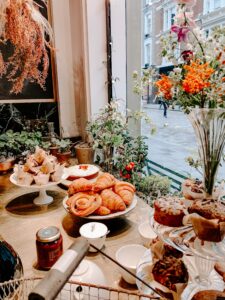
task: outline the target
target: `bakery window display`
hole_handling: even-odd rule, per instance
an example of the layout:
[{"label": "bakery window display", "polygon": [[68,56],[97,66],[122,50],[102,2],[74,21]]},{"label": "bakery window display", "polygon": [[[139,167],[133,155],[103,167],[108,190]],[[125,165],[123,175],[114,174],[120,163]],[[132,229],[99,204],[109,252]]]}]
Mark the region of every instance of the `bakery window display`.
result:
[{"label": "bakery window display", "polygon": [[67,207],[72,215],[80,217],[87,217],[91,215],[98,216],[105,216],[119,212],[124,212],[130,207],[133,202],[134,197],[136,189],[132,184],[118,181],[114,176],[109,173],[101,173],[97,178],[95,182],[91,182],[90,180],[83,178],[77,179],[72,182],[69,187],[68,191],[69,197],[66,202]]}]

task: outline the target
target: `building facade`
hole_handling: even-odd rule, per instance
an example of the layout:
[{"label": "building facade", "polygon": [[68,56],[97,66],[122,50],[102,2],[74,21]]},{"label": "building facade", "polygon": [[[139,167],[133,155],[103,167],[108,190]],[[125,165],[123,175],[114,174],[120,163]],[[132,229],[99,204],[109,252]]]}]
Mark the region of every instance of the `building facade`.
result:
[{"label": "building facade", "polygon": [[[143,38],[142,59],[142,63],[143,67],[154,66],[160,67],[164,67],[172,64],[164,60],[161,56],[160,37],[165,34],[168,33],[173,23],[173,19],[176,13],[176,2],[173,0],[143,0],[142,5],[143,3],[142,11],[143,9]],[[225,26],[225,0],[197,0],[193,10],[194,12],[194,18],[200,25],[204,30],[207,36],[213,28],[217,26]]]}]

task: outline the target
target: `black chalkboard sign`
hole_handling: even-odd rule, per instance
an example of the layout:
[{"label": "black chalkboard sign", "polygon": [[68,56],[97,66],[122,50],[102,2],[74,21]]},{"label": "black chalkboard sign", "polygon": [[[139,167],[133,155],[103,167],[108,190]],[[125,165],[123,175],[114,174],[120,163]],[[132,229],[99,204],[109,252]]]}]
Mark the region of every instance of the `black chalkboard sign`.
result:
[{"label": "black chalkboard sign", "polygon": [[[49,69],[48,74],[45,85],[46,89],[44,91],[37,83],[26,81],[24,82],[24,86],[22,92],[18,94],[14,94],[10,93],[11,88],[11,84],[7,78],[7,74],[0,79],[0,103],[4,103],[33,102],[51,102],[56,101],[56,96],[54,82],[55,75],[54,72],[54,63],[53,54],[48,50],[49,60]],[[43,15],[51,22],[50,18],[50,14],[51,4],[49,0],[48,7],[44,6],[42,1],[38,0],[34,1],[41,7],[40,10]],[[4,44],[0,43],[0,50],[2,53],[4,60],[11,55],[13,50],[11,44]]]}]

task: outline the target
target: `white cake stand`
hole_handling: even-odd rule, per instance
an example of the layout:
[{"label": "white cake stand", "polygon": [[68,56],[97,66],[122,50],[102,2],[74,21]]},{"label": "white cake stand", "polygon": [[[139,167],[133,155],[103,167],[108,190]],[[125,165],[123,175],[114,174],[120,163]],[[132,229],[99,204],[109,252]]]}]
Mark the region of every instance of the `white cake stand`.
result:
[{"label": "white cake stand", "polygon": [[67,176],[66,174],[63,174],[62,178],[57,182],[49,182],[49,183],[45,185],[40,185],[34,184],[27,186],[29,185],[22,185],[17,182],[15,173],[13,173],[10,177],[10,181],[17,186],[33,190],[37,190],[39,191],[39,195],[33,200],[34,204],[38,206],[48,205],[52,203],[54,199],[53,198],[52,196],[47,195],[46,190],[48,188],[52,186],[54,186],[60,183],[61,183],[61,181],[65,180]]}]

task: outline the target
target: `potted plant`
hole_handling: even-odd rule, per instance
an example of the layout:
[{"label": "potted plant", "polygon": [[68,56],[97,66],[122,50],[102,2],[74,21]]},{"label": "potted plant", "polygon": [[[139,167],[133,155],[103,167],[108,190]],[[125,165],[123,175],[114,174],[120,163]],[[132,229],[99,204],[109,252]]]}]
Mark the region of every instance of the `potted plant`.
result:
[{"label": "potted plant", "polygon": [[80,142],[76,145],[75,146],[75,154],[79,164],[93,164],[94,158],[94,154],[95,152],[91,143],[85,142]]},{"label": "potted plant", "polygon": [[112,102],[108,104],[105,108],[101,110],[95,119],[88,123],[86,130],[90,136],[93,141],[93,149],[101,149],[102,153],[102,160],[98,154],[97,159],[99,163],[102,161],[102,168],[106,171],[112,171],[113,161],[113,155],[116,148],[123,144],[125,134],[127,130],[127,125],[126,118],[118,109],[118,105],[116,101],[112,101]]},{"label": "potted plant", "polygon": [[151,176],[147,176],[143,177],[139,183],[138,192],[139,196],[148,200],[149,198],[150,202],[151,204],[153,200],[159,196],[167,195],[169,192],[171,183],[168,177],[164,176],[156,175],[149,175]]},{"label": "potted plant", "polygon": [[60,139],[62,140],[57,139],[56,142],[56,144],[59,148],[56,155],[58,159],[58,160],[61,164],[65,164],[67,167],[69,164],[69,160],[71,156],[71,141],[68,139]]}]

